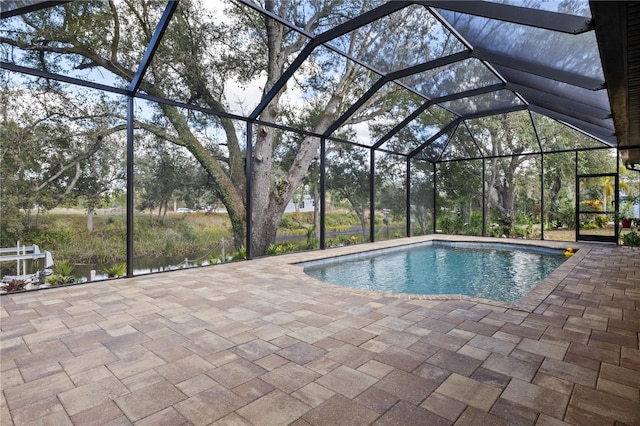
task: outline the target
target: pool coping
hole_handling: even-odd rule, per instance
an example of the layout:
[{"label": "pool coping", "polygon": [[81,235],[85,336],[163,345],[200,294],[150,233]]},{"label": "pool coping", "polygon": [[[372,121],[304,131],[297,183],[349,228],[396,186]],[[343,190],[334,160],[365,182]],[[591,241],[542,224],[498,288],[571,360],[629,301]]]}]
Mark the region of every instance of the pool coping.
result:
[{"label": "pool coping", "polygon": [[[287,272],[293,274],[303,281],[358,295],[375,295],[410,300],[460,300],[492,306],[504,309],[513,309],[530,313],[535,311],[591,250],[592,246],[588,243],[565,242],[541,240],[513,239],[437,234],[423,236],[403,238],[378,242],[346,246],[317,251],[296,253],[281,256],[282,266],[287,268]],[[575,250],[575,254],[569,258],[519,300],[510,303],[458,294],[439,295],[423,294],[409,294],[370,290],[352,288],[326,282],[312,277],[303,272],[303,263],[321,261],[327,259],[373,252],[386,249],[413,245],[431,241],[483,243],[531,246],[549,249],[564,250],[570,246]]]},{"label": "pool coping", "polygon": [[[423,300],[427,301],[460,300],[503,309],[513,309],[530,313],[535,311],[541,304],[591,250],[598,243],[584,243],[523,239],[517,239],[440,234],[432,234],[423,236],[407,237],[389,240],[330,248],[325,250],[315,250],[256,258],[248,261],[249,264],[267,263],[271,266],[279,266],[283,273],[289,273],[304,282],[353,295],[388,297],[407,300]],[[571,247],[576,250],[575,254],[561,265],[520,299],[510,303],[458,294],[437,295],[433,294],[407,294],[352,288],[326,282],[312,277],[304,273],[302,263],[317,261],[362,253],[368,253],[393,248],[419,244],[430,241],[482,243],[531,246],[561,250]],[[29,293],[74,286],[100,283],[130,278],[120,278],[65,285],[43,287],[15,292],[0,292],[0,297],[24,293]],[[152,278],[168,272],[158,272],[139,275],[129,279],[142,278]],[[233,262],[239,267],[246,262]],[[217,267],[221,265],[209,265],[202,268]]]}]

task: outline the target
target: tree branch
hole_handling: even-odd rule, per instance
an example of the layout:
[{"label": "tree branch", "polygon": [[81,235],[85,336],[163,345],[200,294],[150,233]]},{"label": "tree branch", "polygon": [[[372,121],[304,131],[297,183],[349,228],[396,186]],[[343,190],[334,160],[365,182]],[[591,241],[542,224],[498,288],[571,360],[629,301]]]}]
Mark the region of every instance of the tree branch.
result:
[{"label": "tree branch", "polygon": [[113,0],[109,0],[109,6],[114,17],[114,34],[111,45],[111,62],[115,64],[118,62],[117,56],[120,39],[120,24],[117,10]]},{"label": "tree branch", "polygon": [[110,134],[126,129],[126,125],[123,124],[104,131],[98,132],[95,143],[94,143],[85,151],[77,156],[65,165],[61,165],[60,170],[38,186],[36,188],[36,192],[41,190],[61,176],[65,172],[73,167],[79,167],[80,163],[90,157],[98,151],[104,137]]}]

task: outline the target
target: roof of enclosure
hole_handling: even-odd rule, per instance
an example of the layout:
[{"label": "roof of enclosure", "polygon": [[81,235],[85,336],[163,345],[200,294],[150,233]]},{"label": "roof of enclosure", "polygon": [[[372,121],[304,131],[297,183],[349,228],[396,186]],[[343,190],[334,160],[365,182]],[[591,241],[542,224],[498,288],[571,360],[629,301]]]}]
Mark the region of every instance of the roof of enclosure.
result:
[{"label": "roof of enclosure", "polygon": [[[537,130],[544,121],[555,120],[577,130],[574,148],[618,145],[602,62],[589,2],[577,0],[553,1],[383,1],[347,0],[333,5],[339,11],[329,25],[322,21],[311,27],[304,25],[316,9],[312,0],[292,2],[298,8],[283,15],[266,10],[261,3],[248,0],[214,2],[220,5],[212,15],[223,21],[226,7],[238,6],[277,21],[303,42],[297,52],[290,57],[285,72],[259,98],[227,106],[226,114],[252,120],[263,120],[265,110],[286,92],[287,86],[308,77],[308,69],[317,69],[330,79],[337,67],[353,67],[364,76],[345,104],[336,109],[335,118],[320,134],[325,137],[347,139],[366,146],[433,161],[491,156],[479,137],[486,117],[500,116],[513,121],[522,139],[528,139],[524,152],[552,152],[568,148],[556,146]],[[97,64],[88,64],[72,60],[55,70],[24,60],[31,47],[8,42],[7,27],[22,25],[19,20],[46,8],[62,8],[67,1],[2,1],[3,49],[2,68],[129,95],[145,96],[143,82],[153,83],[153,78],[146,72],[163,40],[163,36],[185,2],[154,2],[159,11],[147,44],[137,54],[137,72],[127,80],[114,75]],[[306,90],[296,94],[298,103],[316,102],[319,89],[310,83],[298,85]],[[170,88],[168,100],[189,105],[192,97]],[[304,124],[284,119],[273,120],[275,124],[312,132]],[[370,117],[355,125],[349,120],[355,116],[366,117],[370,109]],[[251,82],[238,85],[240,94],[246,95]],[[322,88],[326,96],[344,87]],[[109,31],[105,31],[105,46],[109,46]],[[368,130],[373,127],[384,130],[375,134]],[[380,110],[380,105],[387,109],[384,114],[372,113]],[[359,44],[358,54],[354,53],[354,43]],[[32,39],[35,44],[47,41]],[[239,44],[252,42],[238,39]],[[86,73],[89,68],[99,72]]]}]

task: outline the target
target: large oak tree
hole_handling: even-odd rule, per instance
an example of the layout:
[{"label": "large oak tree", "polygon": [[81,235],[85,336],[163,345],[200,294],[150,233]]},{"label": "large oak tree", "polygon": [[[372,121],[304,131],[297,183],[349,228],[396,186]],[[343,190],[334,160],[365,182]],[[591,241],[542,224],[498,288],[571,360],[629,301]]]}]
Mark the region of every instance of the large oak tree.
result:
[{"label": "large oak tree", "polygon": [[[140,86],[141,91],[153,97],[176,100],[223,113],[219,115],[196,114],[166,103],[154,103],[152,117],[138,117],[137,126],[171,143],[186,148],[209,174],[216,197],[224,204],[231,220],[236,248],[244,244],[247,215],[246,193],[247,179],[251,180],[253,209],[252,220],[254,255],[264,254],[268,245],[273,242],[285,208],[318,156],[319,137],[302,137],[286,174],[274,174],[274,154],[277,132],[270,126],[254,125],[252,176],[245,176],[246,142],[242,126],[223,114],[232,110],[231,86],[262,85],[262,95],[267,94],[308,42],[306,36],[244,6],[231,2],[225,3],[224,12],[207,10],[202,2],[182,0]],[[117,86],[126,87],[136,73],[145,48],[151,38],[164,7],[164,3],[124,0],[72,2],[25,15],[9,22],[2,40],[10,48],[5,59],[56,73],[102,73]],[[274,96],[258,118],[264,122],[288,124],[294,121],[304,121],[310,131],[321,135],[361,95],[380,77],[351,60],[333,60],[329,49],[317,47],[286,87]],[[428,41],[430,28],[421,17],[427,9],[413,6],[335,40],[334,44],[354,58],[380,66],[392,56],[398,66],[415,64],[426,58],[447,54],[447,43],[439,52],[429,53]],[[269,12],[293,22],[306,32],[319,33],[372,8],[374,3],[367,0],[352,2],[324,0],[266,0],[259,5]],[[356,123],[384,113],[388,106],[381,100],[398,86],[389,85],[370,98],[363,113],[352,117],[349,123]],[[214,125],[224,137],[212,141],[202,137],[201,128]],[[312,94],[313,99],[304,103],[294,97],[296,90]],[[398,33],[399,21],[404,24],[403,32]],[[413,44],[403,42],[408,37],[415,39]]]}]

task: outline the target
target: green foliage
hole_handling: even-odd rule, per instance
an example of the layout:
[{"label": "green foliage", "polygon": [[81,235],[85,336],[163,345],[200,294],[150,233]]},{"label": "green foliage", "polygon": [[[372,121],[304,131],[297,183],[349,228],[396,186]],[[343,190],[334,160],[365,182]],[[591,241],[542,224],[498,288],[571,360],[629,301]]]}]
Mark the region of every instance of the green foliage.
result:
[{"label": "green foliage", "polygon": [[639,234],[637,230],[632,230],[632,231],[623,235],[623,241],[624,245],[631,246],[640,246],[640,232]]},{"label": "green foliage", "polygon": [[294,229],[299,228],[299,226],[297,222],[295,222],[293,218],[289,215],[284,214],[281,220],[280,227],[280,228],[289,229]]},{"label": "green foliage", "polygon": [[267,254],[270,255],[274,255],[287,253],[294,252],[298,250],[297,246],[291,243],[287,243],[285,244],[270,244],[267,249]]},{"label": "green foliage", "polygon": [[575,229],[576,222],[575,219],[575,208],[571,200],[565,199],[560,204],[558,210],[558,219],[562,224],[564,226],[570,229]]},{"label": "green foliage", "polygon": [[525,237],[528,235],[526,226],[514,226],[511,233],[511,236],[521,237]]},{"label": "green foliage", "polygon": [[[455,215],[451,216],[450,215],[439,218],[439,228],[443,233],[448,234],[466,234],[470,231],[469,224],[465,224],[461,215]],[[481,230],[481,223],[480,228]]]},{"label": "green foliage", "polygon": [[608,217],[604,215],[599,215],[595,217],[595,222],[598,228],[605,228],[608,222]]},{"label": "green foliage", "polygon": [[439,228],[443,233],[448,234],[452,234],[454,231],[454,223],[453,219],[449,216],[445,216],[439,219]]},{"label": "green foliage", "polygon": [[85,235],[83,227],[78,228],[65,226],[60,228],[56,227],[49,227],[46,229],[37,229],[23,235],[23,240],[28,241],[41,247],[64,246],[69,244],[74,240],[81,238],[84,238]]},{"label": "green foliage", "polygon": [[194,226],[188,225],[187,225],[182,235],[182,237],[188,241],[189,242],[193,242],[197,240],[198,238],[198,231]]},{"label": "green foliage", "polygon": [[[73,213],[68,214],[49,213],[42,217],[40,228],[24,234],[21,240],[24,244],[38,244],[41,248],[52,252],[54,259],[72,259],[74,263],[116,263],[124,261],[126,257],[125,237],[126,231],[125,217],[120,214],[94,216],[94,231],[89,233],[84,225],[85,216]],[[185,218],[177,215],[169,215],[164,226],[153,225],[142,215],[135,216],[134,233],[136,256],[144,257],[177,256],[187,257],[197,252],[201,253],[210,251],[212,242],[220,241],[224,237],[229,239],[228,218],[218,214],[206,215],[193,214]]]},{"label": "green foliage", "polygon": [[502,228],[497,224],[493,224],[487,228],[487,232],[489,236],[496,237],[500,237],[503,235]]},{"label": "green foliage", "polygon": [[46,282],[51,285],[59,285],[75,283],[77,278],[73,275],[75,268],[68,260],[59,260],[54,263],[53,270],[53,274],[46,279]]},{"label": "green foliage", "polygon": [[246,259],[247,255],[247,252],[246,247],[242,246],[232,255],[232,261],[241,260],[242,260]]},{"label": "green foliage", "polygon": [[327,229],[337,230],[359,225],[359,218],[355,212],[350,212],[346,213],[326,213],[326,225]]},{"label": "green foliage", "polygon": [[632,218],[633,216],[633,203],[628,201],[625,201],[620,203],[620,207],[619,211],[620,219],[625,219]]},{"label": "green foliage", "polygon": [[328,238],[326,242],[326,247],[336,247],[350,245],[354,245],[363,242],[363,239],[361,235],[339,235],[332,238]]},{"label": "green foliage", "polygon": [[50,276],[46,279],[47,283],[53,286],[68,284],[71,284],[76,282],[76,280],[74,276],[66,276],[58,274],[54,274]]},{"label": "green foliage", "polygon": [[360,243],[358,242],[362,242],[362,238],[360,236],[356,235],[352,235],[348,236],[344,235],[340,235],[339,240],[344,245],[354,245]]},{"label": "green foliage", "polygon": [[122,262],[114,264],[110,267],[104,268],[102,270],[109,278],[118,277],[124,276],[126,273],[126,263]]},{"label": "green foliage", "polygon": [[64,276],[72,276],[74,272],[75,268],[68,260],[59,260],[61,261],[56,261],[53,267],[53,271],[55,275],[56,274]]},{"label": "green foliage", "polygon": [[307,243],[304,249],[309,250],[311,250],[319,248],[319,242],[317,238],[309,238],[307,241]]}]

